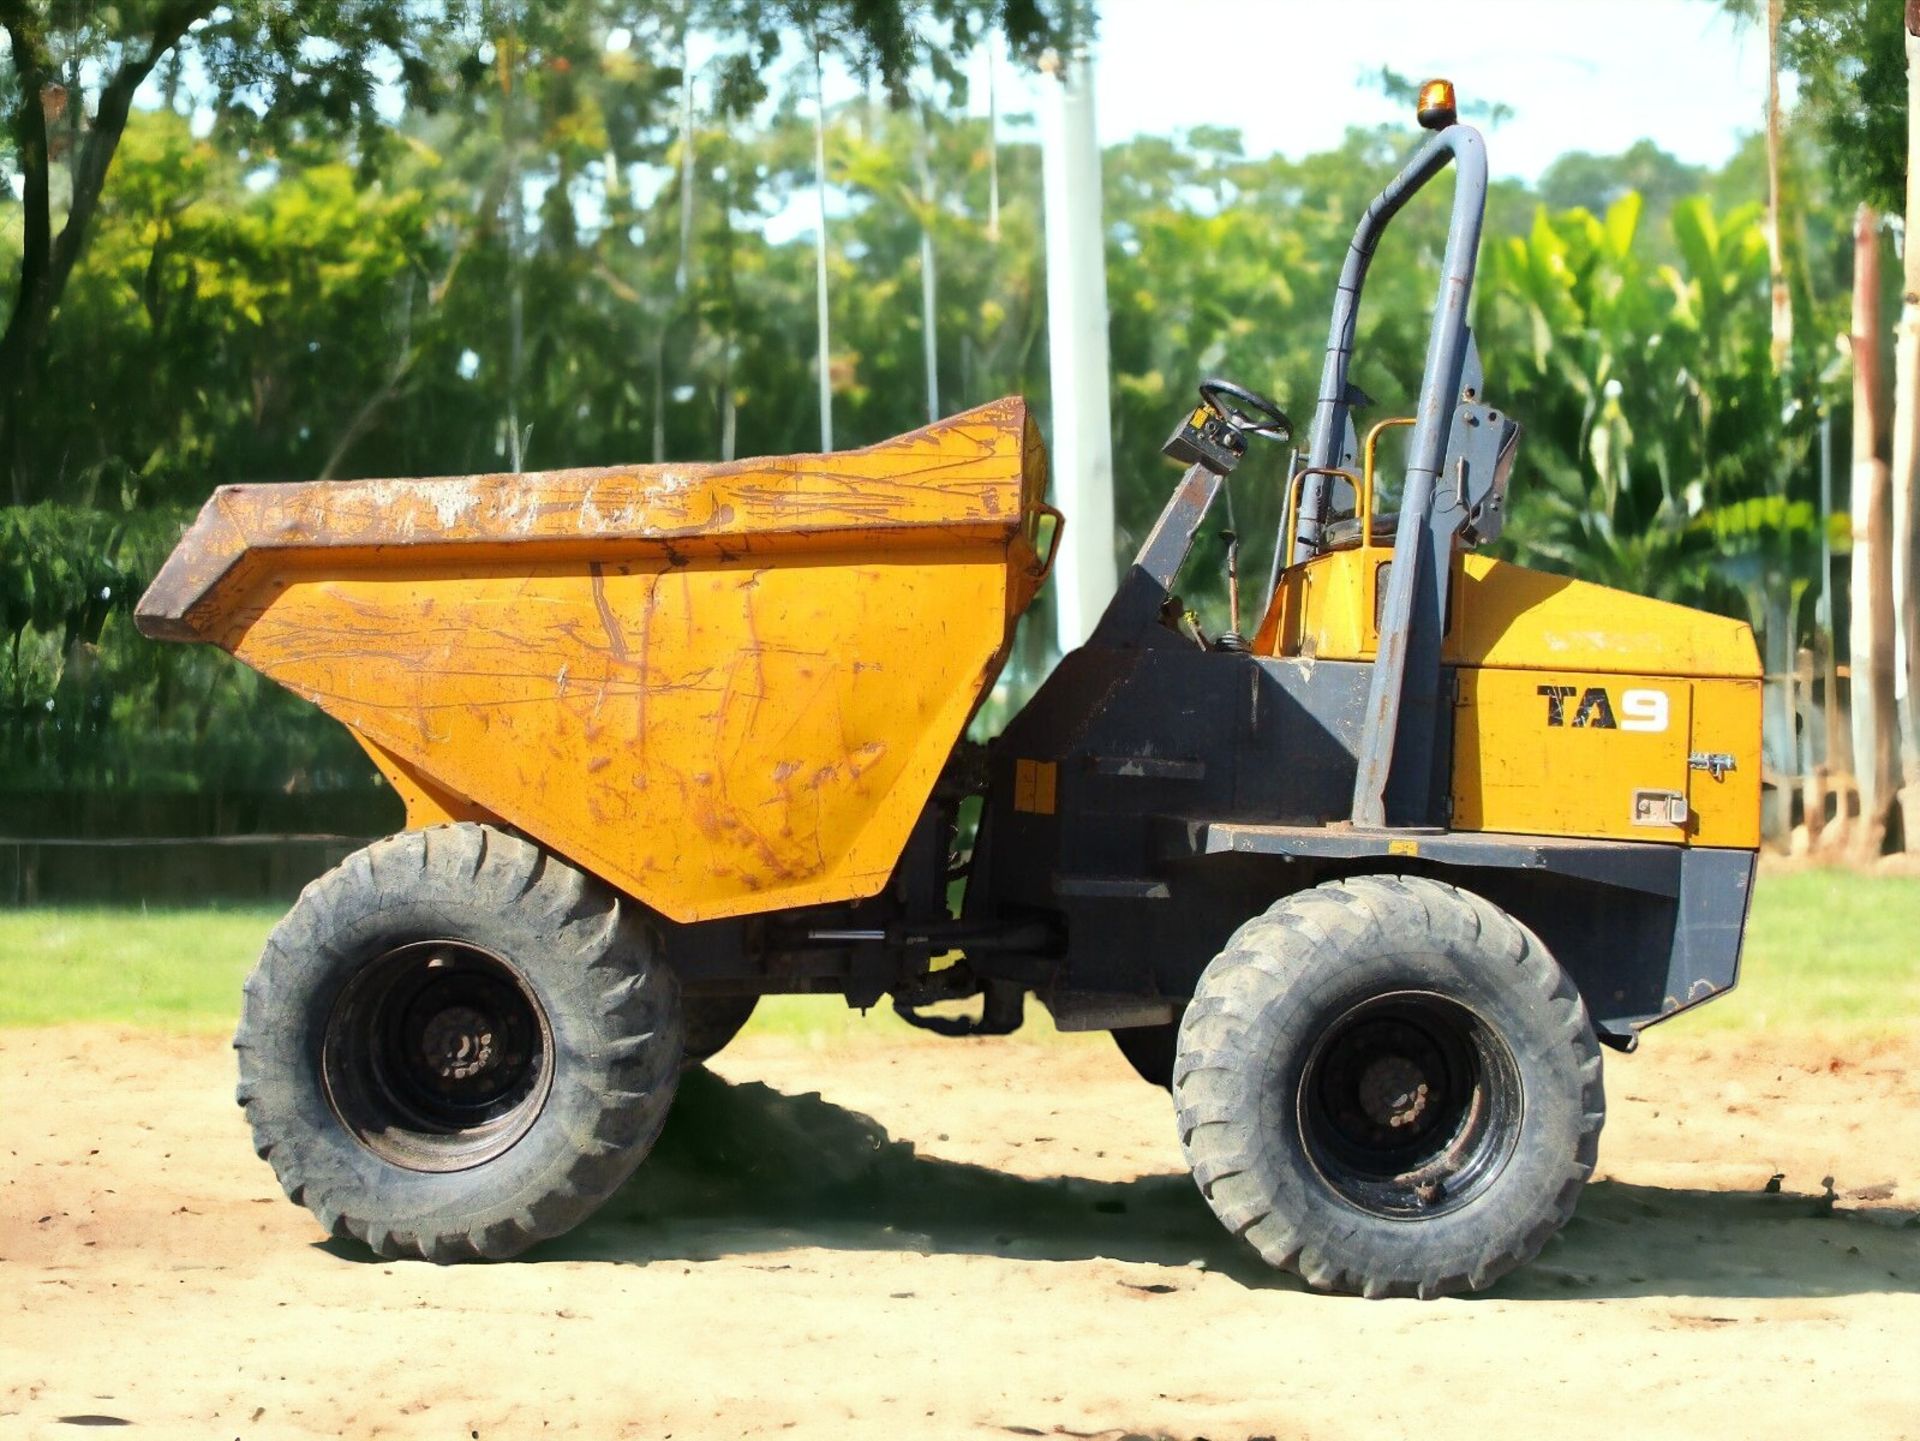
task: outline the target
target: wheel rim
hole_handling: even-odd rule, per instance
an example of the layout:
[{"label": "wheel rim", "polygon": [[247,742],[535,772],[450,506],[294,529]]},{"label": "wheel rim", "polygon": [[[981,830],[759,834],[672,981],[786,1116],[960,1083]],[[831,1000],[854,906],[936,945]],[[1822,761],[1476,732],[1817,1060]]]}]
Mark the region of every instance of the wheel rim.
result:
[{"label": "wheel rim", "polygon": [[322,1077],[333,1112],[362,1145],[383,1159],[410,1170],[438,1172],[463,1170],[497,1158],[524,1136],[544,1106],[552,1082],[553,1042],[547,1015],[523,975],[502,957],[466,942],[433,939],[392,949],[361,970],[343,991],[329,1014],[322,1049]]},{"label": "wheel rim", "polygon": [[1330,1187],[1351,1205],[1373,1214],[1396,1218],[1428,1218],[1466,1205],[1498,1176],[1516,1146],[1523,1110],[1517,1066],[1505,1043],[1477,1014],[1449,998],[1426,992],[1398,992],[1369,999],[1349,1009],[1325,1032],[1302,1071],[1296,1089],[1297,1119],[1310,1162]]}]

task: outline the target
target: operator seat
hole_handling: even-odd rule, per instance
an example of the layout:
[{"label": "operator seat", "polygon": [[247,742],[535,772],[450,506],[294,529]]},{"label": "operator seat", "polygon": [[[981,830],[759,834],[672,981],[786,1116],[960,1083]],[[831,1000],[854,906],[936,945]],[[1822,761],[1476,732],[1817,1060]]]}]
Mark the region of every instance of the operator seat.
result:
[{"label": "operator seat", "polygon": [[[1360,519],[1356,514],[1348,513],[1330,520],[1322,529],[1319,549],[1326,551],[1346,549],[1358,546],[1361,540]],[[1397,532],[1398,512],[1376,513],[1372,518],[1373,539],[1376,544],[1392,545]]]}]

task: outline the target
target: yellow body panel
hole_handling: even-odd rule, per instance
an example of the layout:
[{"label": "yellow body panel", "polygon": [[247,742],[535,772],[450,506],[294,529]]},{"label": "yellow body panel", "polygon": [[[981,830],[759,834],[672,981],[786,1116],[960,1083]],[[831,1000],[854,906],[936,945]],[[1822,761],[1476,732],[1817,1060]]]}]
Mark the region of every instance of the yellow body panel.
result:
[{"label": "yellow body panel", "polygon": [[1756,848],[1760,845],[1762,709],[1762,684],[1757,663],[1754,678],[1696,680],[1692,700],[1692,753],[1732,755],[1736,768],[1718,775],[1698,768],[1691,771],[1690,800],[1694,815],[1693,842],[1701,845]]},{"label": "yellow body panel", "polygon": [[740,463],[430,481],[260,487],[218,493],[140,607],[143,629],[211,640],[349,725],[406,801],[412,826],[483,816],[505,821],[680,922],[869,897],[885,885],[953,745],[1002,663],[1013,624],[1043,576],[1032,544],[1045,484],[1044,458],[1022,403],[1007,400],[865,451]]},{"label": "yellow body panel", "polygon": [[[1750,628],[1741,622],[1468,553],[1458,556],[1443,656],[1457,677],[1451,826],[1456,829],[1749,847],[1759,845],[1761,667]],[[1322,554],[1285,572],[1255,640],[1256,653],[1371,662],[1378,641],[1373,622],[1390,548],[1356,547]],[[1635,822],[1635,792],[1667,792],[1684,799],[1685,818],[1673,824]],[[1733,766],[1717,776],[1689,764],[1694,754],[1731,756]],[[1554,700],[1563,714],[1550,724]]]},{"label": "yellow body panel", "polygon": [[1374,628],[1376,575],[1390,556],[1390,551],[1358,547],[1328,552],[1285,571],[1252,646],[1256,654],[1337,659],[1371,659],[1378,639]]},{"label": "yellow body panel", "polygon": [[973,708],[1004,632],[1005,563],[934,551],[891,564],[853,553],[822,555],[805,567],[752,564],[544,575],[387,571],[289,583],[236,638],[234,654],[335,715],[405,769],[434,779],[407,797],[413,826],[484,812],[502,817],[680,921],[871,894],[885,883],[934,780]]},{"label": "yellow body panel", "polygon": [[1461,556],[1454,615],[1444,655],[1455,664],[1495,668],[1544,668],[1664,676],[1760,678],[1761,669],[1751,628],[1743,622],[1587,582],[1549,574],[1471,553]]},{"label": "yellow body panel", "polygon": [[[1544,573],[1473,553],[1457,555],[1444,661],[1469,666],[1756,678],[1761,674],[1751,630],[1745,623],[1587,582]],[[1330,551],[1285,571],[1254,642],[1257,654],[1371,661],[1376,645],[1377,598],[1392,555],[1388,546]]]},{"label": "yellow body panel", "polygon": [[[1455,829],[1726,846],[1756,846],[1759,839],[1759,681],[1564,671],[1470,668],[1458,672],[1451,824]],[[1736,768],[1716,779],[1688,764],[1694,751],[1717,750],[1736,756]],[[1636,793],[1670,793],[1684,801],[1681,815],[1636,809]]]},{"label": "yellow body panel", "polygon": [[413,766],[375,744],[359,732],[351,731],[353,737],[369,755],[404,804],[408,830],[465,821],[489,821],[497,819],[483,807],[453,794],[436,785]]}]

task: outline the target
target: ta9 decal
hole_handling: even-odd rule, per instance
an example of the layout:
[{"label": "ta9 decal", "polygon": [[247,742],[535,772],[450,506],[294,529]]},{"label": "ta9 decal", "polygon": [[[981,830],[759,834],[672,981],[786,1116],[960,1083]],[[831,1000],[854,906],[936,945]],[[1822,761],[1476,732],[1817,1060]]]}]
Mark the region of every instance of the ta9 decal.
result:
[{"label": "ta9 decal", "polygon": [[1652,689],[1628,689],[1621,694],[1620,729],[1645,732],[1663,732],[1668,728],[1670,703],[1666,692]]},{"label": "ta9 decal", "polygon": [[1582,688],[1568,685],[1540,685],[1536,692],[1546,700],[1546,724],[1550,727],[1613,729],[1652,733],[1663,732],[1669,727],[1670,699],[1664,691],[1640,688],[1623,690],[1617,712],[1607,689],[1598,686]]}]

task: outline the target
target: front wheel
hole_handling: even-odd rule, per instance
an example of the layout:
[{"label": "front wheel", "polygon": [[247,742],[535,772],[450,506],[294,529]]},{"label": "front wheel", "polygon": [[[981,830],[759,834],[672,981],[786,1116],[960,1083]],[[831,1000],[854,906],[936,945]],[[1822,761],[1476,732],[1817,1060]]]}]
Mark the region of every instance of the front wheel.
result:
[{"label": "front wheel", "polygon": [[272,934],[248,986],[238,1035],[239,1092],[256,1144],[291,1198],[308,1206],[333,1235],[358,1239],[380,1255],[447,1261],[510,1256],[583,1220],[633,1171],[659,1134],[675,1087],[682,1047],[678,986],[645,915],[597,882],[524,840],[481,825],[463,824],[407,833],[375,842],[311,885]]},{"label": "front wheel", "polygon": [[1316,1288],[1378,1296],[1435,1296],[1481,1288],[1533,1257],[1569,1217],[1595,1163],[1604,1110],[1599,1049],[1578,992],[1533,932],[1480,897],[1425,878],[1367,876],[1332,882],[1288,898],[1242,927],[1204,973],[1181,1025],[1173,1087],[1182,1141],[1197,1183],[1222,1222],[1276,1266],[1295,1270]]}]

